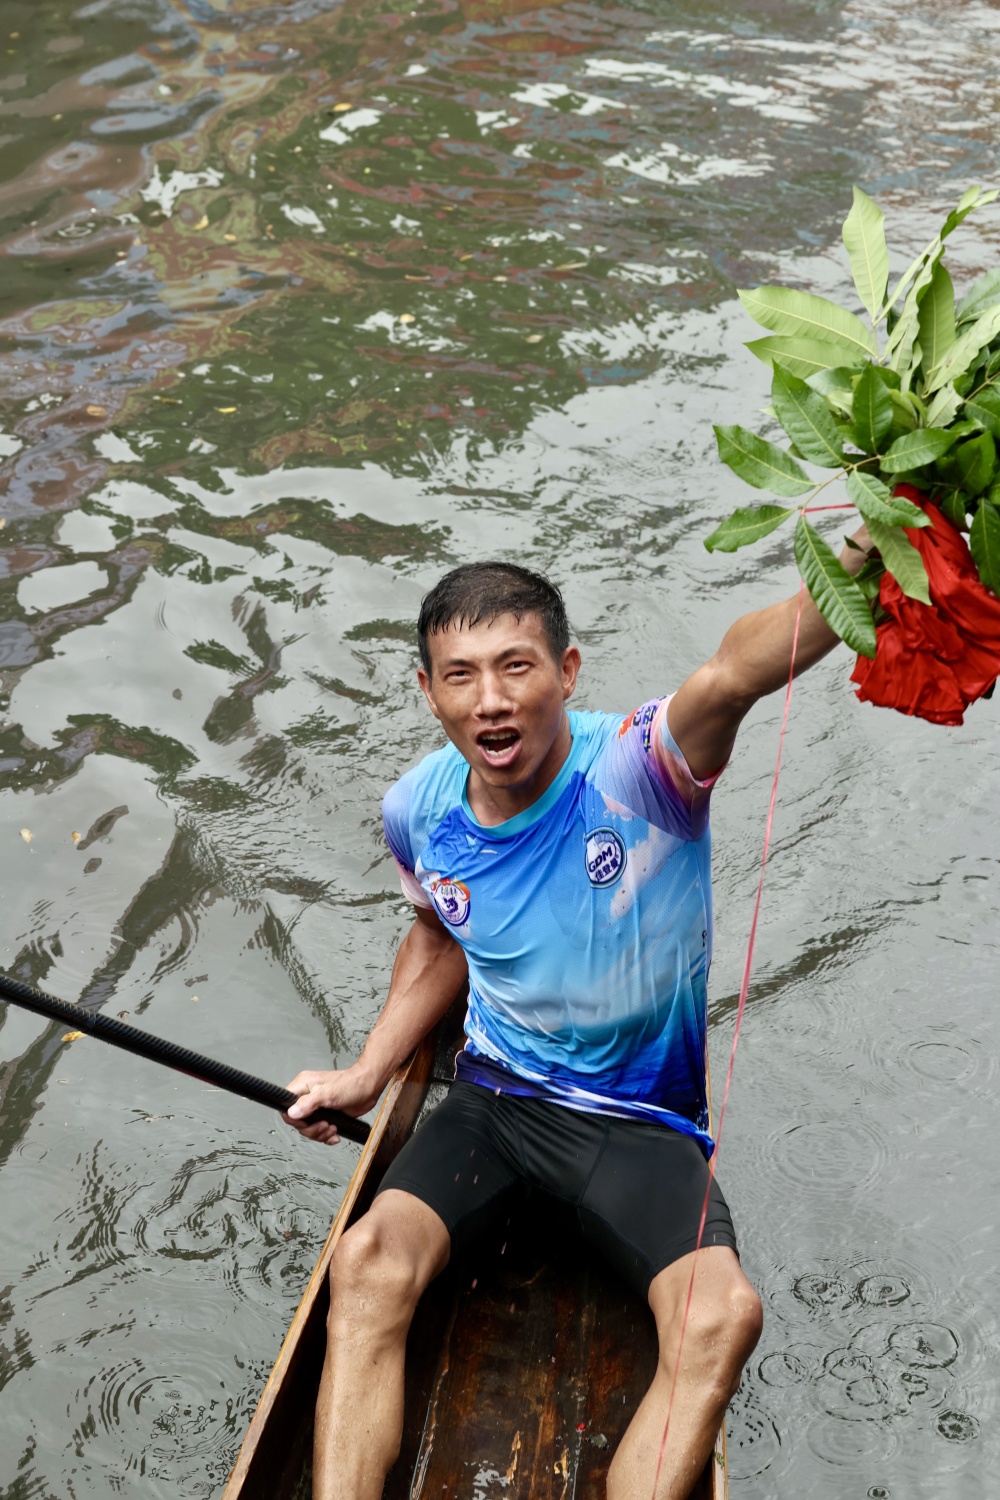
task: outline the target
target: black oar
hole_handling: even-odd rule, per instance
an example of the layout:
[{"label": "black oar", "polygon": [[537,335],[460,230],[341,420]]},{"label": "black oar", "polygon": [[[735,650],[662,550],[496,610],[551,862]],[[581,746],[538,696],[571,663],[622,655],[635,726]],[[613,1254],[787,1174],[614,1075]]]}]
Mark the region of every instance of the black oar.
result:
[{"label": "black oar", "polygon": [[[286,1089],[162,1039],[152,1036],[117,1019],[50,996],[8,976],[0,974],[0,998],[96,1037],[138,1055],[277,1110],[287,1110],[298,1097]],[[307,1123],[331,1122],[342,1137],[363,1144],[370,1134],[370,1126],[338,1110],[323,1109],[309,1116]]]}]

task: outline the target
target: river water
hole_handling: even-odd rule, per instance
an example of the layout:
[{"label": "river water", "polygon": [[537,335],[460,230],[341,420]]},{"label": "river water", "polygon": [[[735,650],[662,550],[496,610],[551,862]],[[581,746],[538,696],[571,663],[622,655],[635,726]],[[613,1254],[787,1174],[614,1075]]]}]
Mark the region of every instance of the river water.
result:
[{"label": "river water", "polygon": [[[6,0],[0,20],[0,358],[3,969],[276,1080],[355,1053],[379,1007],[405,913],[379,833],[381,790],[438,740],[414,689],[412,623],[422,591],[453,561],[498,553],[547,569],[563,585],[585,660],[579,704],[623,710],[674,685],[713,649],[730,619],[795,587],[787,538],[730,559],[703,551],[701,539],[747,492],[715,459],[712,420],[758,422],[768,376],[748,353],[736,288],[775,278],[847,295],[839,228],[857,181],[884,204],[897,262],[911,257],[967,184],[997,178],[1000,13],[982,0],[710,0],[700,4],[423,0],[402,11],[375,0]],[[967,1497],[989,1493],[1000,1470],[997,1222],[997,705],[979,704],[961,729],[941,730],[856,704],[843,649],[797,685],[752,990],[719,1163],[768,1325],[730,1414],[732,1500]],[[0,1496],[12,1500],[217,1496],[356,1154],[303,1144],[266,1112],[0,1006]],[[778,704],[758,706],[716,800],[717,946],[710,1007],[717,1090],[728,1051],[777,737]],[[998,262],[1000,215],[991,209],[955,236],[957,278]]]}]

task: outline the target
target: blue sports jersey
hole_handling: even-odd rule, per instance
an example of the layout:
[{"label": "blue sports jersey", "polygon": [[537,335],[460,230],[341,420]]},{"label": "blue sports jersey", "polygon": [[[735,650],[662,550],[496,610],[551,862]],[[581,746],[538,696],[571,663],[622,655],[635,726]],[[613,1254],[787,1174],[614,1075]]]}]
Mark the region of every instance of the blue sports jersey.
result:
[{"label": "blue sports jersey", "polygon": [[465,1050],[458,1059],[458,1076],[509,1092],[542,1095],[574,1108],[660,1122],[693,1136],[711,1153],[706,1096],[706,984],[712,944],[708,794],[713,781],[696,781],[666,728],[666,698],[645,704],[632,714],[569,713],[573,747],[554,781],[531,807],[502,824],[486,828],[474,817],[465,794],[469,765],[450,743],[427,757],[389,789],[382,806],[386,837],[411,902],[434,909],[466,953],[470,978]]}]

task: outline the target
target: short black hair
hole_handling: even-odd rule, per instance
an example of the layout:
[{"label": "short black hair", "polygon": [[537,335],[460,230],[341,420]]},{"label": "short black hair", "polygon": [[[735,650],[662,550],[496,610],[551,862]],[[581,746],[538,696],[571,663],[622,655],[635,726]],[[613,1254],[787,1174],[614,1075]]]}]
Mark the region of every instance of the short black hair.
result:
[{"label": "short black hair", "polygon": [[427,637],[455,624],[473,627],[485,620],[491,623],[501,615],[512,614],[518,621],[528,613],[539,614],[554,659],[559,663],[570,642],[566,609],[560,590],[544,575],[517,565],[497,560],[488,560],[461,565],[447,573],[422,600],[417,627],[419,654],[424,670],[432,670]]}]

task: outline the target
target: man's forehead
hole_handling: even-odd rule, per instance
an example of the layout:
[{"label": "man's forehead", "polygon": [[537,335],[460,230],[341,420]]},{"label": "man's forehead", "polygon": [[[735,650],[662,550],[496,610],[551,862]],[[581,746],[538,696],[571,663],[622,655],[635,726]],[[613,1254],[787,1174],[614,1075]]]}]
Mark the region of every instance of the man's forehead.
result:
[{"label": "man's forehead", "polygon": [[461,620],[451,621],[440,629],[428,633],[427,642],[432,659],[441,664],[453,658],[491,657],[520,647],[546,650],[547,638],[540,614],[532,611],[519,616],[506,612],[471,623]]}]

